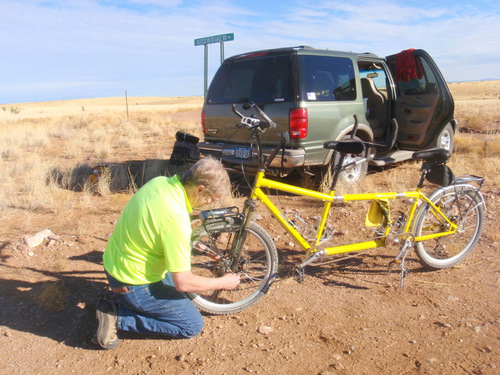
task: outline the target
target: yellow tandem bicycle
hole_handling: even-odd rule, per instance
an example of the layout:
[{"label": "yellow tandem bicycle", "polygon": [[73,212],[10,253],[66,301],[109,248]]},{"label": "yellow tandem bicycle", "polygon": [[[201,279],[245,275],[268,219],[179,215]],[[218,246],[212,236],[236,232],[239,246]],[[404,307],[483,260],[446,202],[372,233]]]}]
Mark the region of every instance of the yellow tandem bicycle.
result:
[{"label": "yellow tandem bicycle", "polygon": [[[336,194],[335,189],[340,173],[356,166],[359,162],[354,157],[359,155],[367,157],[374,144],[354,139],[358,123],[356,117],[351,139],[340,141],[327,141],[323,147],[337,151],[340,156],[334,168],[333,179],[328,193],[303,188],[266,178],[266,170],[283,145],[279,145],[265,158],[262,151],[261,135],[268,128],[276,126],[263,110],[253,103],[248,103],[261,118],[243,116],[233,107],[233,112],[241,118],[238,127],[248,129],[253,137],[258,163],[258,169],[248,198],[241,211],[236,206],[204,211],[200,213],[201,225],[193,231],[192,273],[208,277],[218,277],[228,272],[241,274],[241,284],[233,291],[221,290],[201,294],[189,293],[190,298],[199,309],[214,314],[228,314],[235,313],[254,305],[265,294],[276,277],[278,268],[278,254],[274,240],[266,230],[252,219],[257,203],[261,202],[305,253],[305,260],[295,268],[295,276],[299,282],[303,280],[306,266],[320,262],[327,257],[397,244],[399,251],[389,266],[398,265],[401,273],[401,287],[408,270],[405,266],[405,259],[410,249],[415,248],[419,261],[425,266],[436,269],[452,267],[463,260],[475,247],[481,235],[486,207],[480,190],[484,181],[482,177],[469,175],[454,177],[446,163],[450,155],[446,149],[435,149],[418,151],[413,154],[413,160],[423,160],[420,179],[415,190],[403,192],[380,192],[353,194]],[[382,218],[380,227],[372,237],[336,244],[327,226],[329,214],[337,203],[347,204],[358,201],[372,201],[373,212]],[[311,226],[307,226],[307,233],[303,232],[304,227],[277,208],[266,193],[269,189],[311,198],[323,203],[312,235]],[[412,203],[395,221],[386,212],[390,201],[403,199]],[[422,190],[426,179],[441,186],[427,196]]]}]

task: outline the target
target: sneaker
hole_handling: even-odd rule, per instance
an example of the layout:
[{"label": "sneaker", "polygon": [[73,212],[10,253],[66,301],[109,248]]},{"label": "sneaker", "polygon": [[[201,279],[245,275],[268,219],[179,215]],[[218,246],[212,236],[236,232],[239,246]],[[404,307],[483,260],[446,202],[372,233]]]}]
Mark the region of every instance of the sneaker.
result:
[{"label": "sneaker", "polygon": [[97,343],[104,349],[115,349],[119,344],[119,340],[117,336],[117,327],[118,315],[116,306],[112,301],[104,299],[98,299],[96,315],[99,323],[95,338]]}]

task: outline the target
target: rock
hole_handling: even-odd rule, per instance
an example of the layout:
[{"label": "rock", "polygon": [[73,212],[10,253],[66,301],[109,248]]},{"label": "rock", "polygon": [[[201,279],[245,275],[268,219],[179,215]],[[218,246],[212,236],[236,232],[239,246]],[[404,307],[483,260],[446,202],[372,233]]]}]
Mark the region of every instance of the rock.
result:
[{"label": "rock", "polygon": [[260,328],[259,326],[258,332],[264,335],[270,334],[274,329],[272,327],[266,326],[261,326]]},{"label": "rock", "polygon": [[16,248],[21,251],[26,252],[31,248],[25,244],[18,244]]},{"label": "rock", "polygon": [[451,324],[443,322],[438,321],[434,323],[440,327],[446,328],[450,328],[452,327]]},{"label": "rock", "polygon": [[115,366],[119,366],[120,367],[124,365],[125,363],[126,362],[122,359],[116,359],[115,364]]},{"label": "rock", "polygon": [[333,367],[338,370],[341,371],[345,370],[346,369],[344,365],[343,364],[339,362],[340,363],[337,363],[333,364]]},{"label": "rock", "polygon": [[40,232],[39,232],[32,236],[28,236],[23,238],[24,243],[31,248],[35,247],[39,245],[45,240],[50,237],[55,238],[55,234],[51,231],[48,229],[46,229]]},{"label": "rock", "polygon": [[491,346],[487,345],[485,347],[481,348],[481,351],[485,353],[490,353],[494,350],[493,349]]}]

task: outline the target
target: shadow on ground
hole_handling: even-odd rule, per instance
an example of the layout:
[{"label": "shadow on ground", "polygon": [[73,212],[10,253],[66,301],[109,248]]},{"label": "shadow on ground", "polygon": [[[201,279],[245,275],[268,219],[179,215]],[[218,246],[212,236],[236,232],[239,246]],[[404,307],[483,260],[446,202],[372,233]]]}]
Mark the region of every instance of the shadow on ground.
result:
[{"label": "shadow on ground", "polygon": [[[55,272],[29,267],[18,268],[6,265],[0,265],[1,274],[0,281],[0,324],[14,331],[30,332],[38,336],[46,337],[71,347],[95,348],[89,341],[96,329],[95,308],[97,297],[108,294],[104,273],[100,271],[73,271]],[[102,253],[94,251],[78,258],[98,264],[102,264]]]}]

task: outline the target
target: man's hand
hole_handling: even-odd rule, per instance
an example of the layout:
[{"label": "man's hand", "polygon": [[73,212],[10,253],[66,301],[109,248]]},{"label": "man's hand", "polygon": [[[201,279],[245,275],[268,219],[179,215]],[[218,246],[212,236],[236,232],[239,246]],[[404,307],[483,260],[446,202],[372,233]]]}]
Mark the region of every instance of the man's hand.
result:
[{"label": "man's hand", "polygon": [[231,290],[235,289],[240,282],[240,276],[237,274],[228,273],[221,277],[215,278],[210,278],[194,275],[190,270],[185,272],[172,272],[172,278],[177,290],[183,292],[192,292],[197,293],[222,289]]},{"label": "man's hand", "polygon": [[239,285],[240,281],[240,277],[238,274],[228,273],[221,277],[220,276],[220,281],[223,283],[221,289],[232,290],[236,288]]}]

